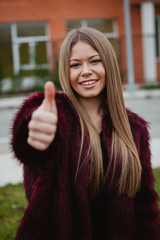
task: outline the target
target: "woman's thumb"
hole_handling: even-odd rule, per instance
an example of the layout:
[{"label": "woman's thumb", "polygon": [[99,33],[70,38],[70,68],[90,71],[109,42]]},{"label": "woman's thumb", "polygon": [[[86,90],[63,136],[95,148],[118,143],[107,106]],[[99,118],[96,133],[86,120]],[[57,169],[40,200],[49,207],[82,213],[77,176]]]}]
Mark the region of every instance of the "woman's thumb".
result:
[{"label": "woman's thumb", "polygon": [[44,90],[44,96],[45,100],[44,98],[45,102],[44,100],[45,108],[44,106],[45,110],[50,111],[52,112],[56,110],[56,106],[55,99],[56,90],[54,85],[53,82],[49,81],[45,83]]}]

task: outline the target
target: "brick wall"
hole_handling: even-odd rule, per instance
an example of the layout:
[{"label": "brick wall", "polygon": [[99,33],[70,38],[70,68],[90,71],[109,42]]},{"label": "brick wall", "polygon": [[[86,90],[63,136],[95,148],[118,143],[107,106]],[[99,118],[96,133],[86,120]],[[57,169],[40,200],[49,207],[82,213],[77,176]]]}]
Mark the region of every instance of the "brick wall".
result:
[{"label": "brick wall", "polygon": [[[98,0],[83,0],[79,1],[71,0],[30,0],[32,1],[24,0],[0,0],[0,22],[15,22],[38,21],[48,21],[50,29],[50,34],[53,45],[58,43],[59,47],[60,43],[65,36],[67,31],[66,26],[66,21],[73,19],[85,19],[92,18],[90,19],[103,18],[113,18],[117,20],[118,25],[118,29],[120,57],[119,61],[122,75],[124,77],[124,81],[126,81],[127,71],[126,56],[124,17],[123,0]],[[141,30],[140,9],[136,8],[134,4],[142,1],[137,1],[131,0],[131,20],[132,24],[133,46],[133,52],[135,72],[135,78],[137,83],[143,82],[143,72],[142,45]],[[53,49],[53,55],[57,52]]]}]

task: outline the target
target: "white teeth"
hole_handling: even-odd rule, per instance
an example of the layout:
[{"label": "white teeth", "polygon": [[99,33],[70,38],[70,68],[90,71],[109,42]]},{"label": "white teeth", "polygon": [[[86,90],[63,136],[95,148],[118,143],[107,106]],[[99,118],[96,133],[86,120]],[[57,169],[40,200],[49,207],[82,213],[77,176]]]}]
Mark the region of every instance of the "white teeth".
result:
[{"label": "white teeth", "polygon": [[82,82],[81,85],[87,85],[95,83],[97,81],[89,81],[85,82]]}]

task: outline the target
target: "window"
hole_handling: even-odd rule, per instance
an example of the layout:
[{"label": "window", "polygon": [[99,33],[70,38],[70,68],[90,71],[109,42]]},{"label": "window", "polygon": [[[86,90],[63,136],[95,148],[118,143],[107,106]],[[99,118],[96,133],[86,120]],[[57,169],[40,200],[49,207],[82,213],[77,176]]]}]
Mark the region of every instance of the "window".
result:
[{"label": "window", "polygon": [[17,75],[21,70],[22,75],[30,75],[29,72],[31,73],[33,70],[40,69],[49,69],[49,58],[50,48],[49,39],[48,26],[46,22],[26,22],[23,23],[0,24],[0,69],[3,69],[4,72],[0,71],[0,77],[12,77],[13,75]]},{"label": "window", "polygon": [[159,60],[160,58],[160,15],[156,16],[156,55]]},{"label": "window", "polygon": [[12,52],[12,46],[11,37],[10,24],[0,24],[0,79],[2,79],[6,77],[11,77],[13,74],[13,69]]},{"label": "window", "polygon": [[48,65],[49,59],[49,38],[48,33],[47,24],[43,22],[28,22],[26,23],[19,23],[11,24],[12,41],[13,45],[14,71],[15,74],[19,73],[20,69],[22,71],[28,71],[38,69],[48,69],[49,67],[49,63]]},{"label": "window", "polygon": [[118,54],[117,43],[118,34],[117,33],[117,27],[116,20],[114,19],[89,19],[87,20],[69,20],[67,21],[67,25],[68,31],[73,30],[71,29],[77,28],[83,26],[93,27],[94,28],[102,32],[108,38],[112,45],[116,53],[117,54]]}]

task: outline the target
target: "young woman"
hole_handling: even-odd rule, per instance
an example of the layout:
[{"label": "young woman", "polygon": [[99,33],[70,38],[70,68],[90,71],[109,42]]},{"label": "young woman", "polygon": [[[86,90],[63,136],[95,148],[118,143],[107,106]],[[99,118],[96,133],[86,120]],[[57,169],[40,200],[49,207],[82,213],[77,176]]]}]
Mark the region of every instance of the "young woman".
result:
[{"label": "young woman", "polygon": [[15,240],[52,240],[123,240],[160,240],[159,212],[157,205],[157,196],[153,187],[153,178],[150,161],[149,136],[146,122],[136,114],[126,109],[124,103],[120,75],[115,55],[109,42],[104,35],[95,29],[87,28],[81,28],[69,32],[61,45],[59,64],[59,78],[64,92],[56,93],[52,82],[46,82],[44,93],[36,93],[26,100],[18,112],[14,122],[13,129],[12,147],[16,157],[24,164],[24,183],[28,204],[16,235]]}]

